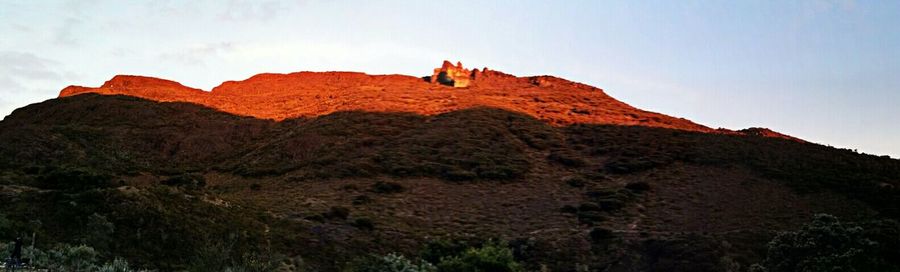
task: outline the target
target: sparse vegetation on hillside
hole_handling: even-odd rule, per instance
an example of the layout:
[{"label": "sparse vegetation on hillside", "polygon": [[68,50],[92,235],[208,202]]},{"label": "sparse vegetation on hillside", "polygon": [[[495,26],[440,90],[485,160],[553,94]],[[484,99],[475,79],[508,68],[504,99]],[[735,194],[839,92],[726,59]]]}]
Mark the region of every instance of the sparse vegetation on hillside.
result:
[{"label": "sparse vegetation on hillside", "polygon": [[[658,128],[591,125],[556,127],[518,113],[482,108],[429,116],[398,113],[342,112],[316,118],[300,118],[278,122],[238,117],[183,103],[155,103],[127,97],[79,96],[30,106],[0,123],[0,240],[36,234],[38,246],[51,249],[55,244],[90,245],[96,254],[95,266],[121,258],[134,267],[165,270],[241,269],[261,272],[280,265],[331,271],[342,269],[368,255],[371,267],[395,267],[438,271],[614,269],[656,271],[720,271],[759,262],[769,268],[764,249],[777,230],[799,227],[789,221],[812,212],[850,211],[863,219],[885,219],[860,223],[868,240],[883,241],[866,250],[885,255],[897,246],[896,229],[890,225],[899,215],[900,161],[807,143],[761,137],[697,133]],[[511,245],[427,241],[447,235],[504,238]],[[88,117],[73,118],[90,109]]]},{"label": "sparse vegetation on hillside", "polygon": [[762,262],[751,267],[749,271],[758,272],[819,271],[900,271],[896,254],[900,251],[897,242],[900,238],[897,234],[900,229],[895,221],[890,221],[888,228],[884,228],[867,230],[860,226],[841,222],[834,216],[819,213],[812,221],[796,231],[784,232],[778,235],[769,243],[766,257]]}]

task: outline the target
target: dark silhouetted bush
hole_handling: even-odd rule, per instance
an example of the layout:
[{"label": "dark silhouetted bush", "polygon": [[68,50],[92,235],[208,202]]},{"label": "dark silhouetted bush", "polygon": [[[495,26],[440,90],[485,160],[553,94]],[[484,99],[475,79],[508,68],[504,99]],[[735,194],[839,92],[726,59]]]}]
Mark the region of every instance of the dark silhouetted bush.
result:
[{"label": "dark silhouetted bush", "polygon": [[[836,217],[825,214],[817,214],[811,223],[804,225],[800,230],[791,232],[784,232],[778,235],[769,243],[766,257],[762,262],[751,267],[751,271],[758,272],[819,271],[899,271],[900,267],[893,265],[878,252],[878,243],[869,239],[861,227],[841,223]],[[892,259],[897,257],[896,250],[893,255]]]},{"label": "dark silhouetted bush", "polygon": [[350,211],[348,208],[339,206],[332,206],[328,211],[322,214],[323,217],[327,219],[347,219],[350,213]]},{"label": "dark silhouetted bush", "polygon": [[108,175],[95,172],[87,169],[73,168],[54,168],[46,173],[37,177],[37,187],[45,189],[49,189],[73,191],[80,191],[90,189],[108,187],[112,185],[112,177]]},{"label": "dark silhouetted bush", "polygon": [[576,206],[568,205],[564,205],[560,210],[561,212],[566,213],[573,213],[573,214],[578,212],[578,208],[574,207]]},{"label": "dark silhouetted bush", "polygon": [[568,177],[564,179],[565,183],[572,187],[579,188],[584,187],[587,181],[584,178],[575,176],[577,177]]},{"label": "dark silhouetted bush", "polygon": [[399,193],[404,191],[404,187],[398,183],[392,182],[388,182],[378,181],[372,185],[372,191],[376,193],[385,194]]},{"label": "dark silhouetted bush", "polygon": [[553,149],[548,156],[548,160],[570,167],[580,167],[586,164],[584,160],[578,157],[574,152],[567,149]]},{"label": "dark silhouetted bush", "polygon": [[607,228],[599,227],[595,227],[593,228],[592,228],[589,234],[590,240],[595,243],[599,243],[602,242],[607,241],[612,238],[613,238],[613,231]]},{"label": "dark silhouetted bush", "polygon": [[371,219],[367,218],[357,218],[350,224],[353,226],[362,230],[373,230],[375,227],[374,223]]},{"label": "dark silhouetted bush", "polygon": [[424,260],[431,263],[439,263],[442,258],[450,256],[457,256],[466,250],[470,246],[466,243],[458,240],[440,239],[436,239],[427,242],[420,253],[420,257]]},{"label": "dark silhouetted bush", "polygon": [[475,173],[470,171],[458,169],[453,169],[455,170],[450,170],[445,172],[442,176],[445,179],[452,181],[466,181],[475,179],[479,176]]},{"label": "dark silhouetted bush", "polygon": [[601,199],[596,201],[596,203],[600,206],[601,210],[606,211],[613,211],[618,210],[624,207],[624,203],[622,200],[616,199]]},{"label": "dark silhouetted bush", "polygon": [[404,256],[396,253],[391,253],[383,256],[378,256],[372,255],[360,258],[350,263],[351,264],[342,271],[349,272],[435,272],[436,268],[431,264],[427,262],[422,262],[416,263],[408,259]]},{"label": "dark silhouetted bush", "polygon": [[514,258],[511,250],[507,247],[496,242],[491,241],[478,248],[469,248],[457,256],[443,257],[437,266],[439,271],[444,272],[509,272],[522,271],[522,267]]},{"label": "dark silhouetted bush", "polygon": [[651,187],[650,187],[649,183],[641,181],[637,181],[639,182],[630,182],[624,187],[627,189],[633,192],[637,193],[641,193],[647,191],[649,191]]},{"label": "dark silhouetted bush", "polygon": [[583,203],[579,205],[578,210],[579,211],[601,211],[603,210],[600,205],[593,203]]},{"label": "dark silhouetted bush", "polygon": [[367,195],[358,195],[352,200],[352,204],[355,205],[362,205],[367,204],[372,202],[372,198]]},{"label": "dark silhouetted bush", "polygon": [[180,175],[174,176],[161,181],[161,184],[169,186],[176,186],[192,188],[200,188],[205,187],[206,183],[205,177],[201,175],[197,174],[182,174]]},{"label": "dark silhouetted bush", "polygon": [[576,214],[580,223],[588,225],[592,225],[598,222],[606,221],[607,217],[601,212],[597,211],[578,211]]}]

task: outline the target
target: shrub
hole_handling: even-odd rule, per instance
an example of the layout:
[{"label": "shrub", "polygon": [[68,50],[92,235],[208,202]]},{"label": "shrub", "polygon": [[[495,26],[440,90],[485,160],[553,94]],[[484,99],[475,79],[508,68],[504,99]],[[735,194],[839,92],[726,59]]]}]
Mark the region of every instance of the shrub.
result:
[{"label": "shrub", "polygon": [[398,183],[378,181],[372,187],[372,191],[376,193],[387,194],[398,193],[403,191],[404,187]]},{"label": "shrub", "polygon": [[569,177],[564,179],[565,183],[572,187],[579,188],[584,187],[586,183],[586,179],[579,177]]},{"label": "shrub", "polygon": [[77,272],[84,271],[90,271],[95,270],[98,253],[91,247],[85,245],[73,246],[65,245],[58,249],[49,253],[51,256],[47,267],[51,270],[56,270]]},{"label": "shrub", "polygon": [[322,214],[323,217],[329,219],[346,219],[349,215],[350,211],[348,208],[339,206],[332,206],[329,211]]},{"label": "shrub", "polygon": [[106,250],[114,242],[113,235],[115,231],[115,225],[108,220],[106,216],[94,213],[88,217],[85,227],[86,231],[83,241],[96,247],[101,250]]},{"label": "shrub", "polygon": [[443,173],[442,178],[452,181],[465,181],[472,180],[478,177],[478,175],[471,171],[464,170],[458,169],[453,170],[449,170]]},{"label": "shrub", "polygon": [[217,240],[209,242],[197,252],[193,259],[187,271],[219,271],[264,272],[275,271],[284,259],[282,255],[264,255],[253,252],[243,252],[237,248],[235,243]]},{"label": "shrub", "polygon": [[605,164],[605,169],[609,172],[615,174],[629,174],[651,169],[660,165],[660,163],[656,162],[645,157],[636,158],[622,157],[615,157]]},{"label": "shrub", "polygon": [[108,175],[99,173],[84,169],[76,168],[54,168],[36,179],[38,187],[45,189],[51,189],[73,191],[79,191],[97,188],[102,188],[110,186],[112,177]]},{"label": "shrub", "polygon": [[618,199],[601,199],[596,201],[596,203],[600,206],[601,210],[606,211],[611,211],[618,210],[624,207],[624,202]]},{"label": "shrub", "polygon": [[578,212],[578,208],[575,207],[571,205],[564,205],[560,210],[561,212],[566,213],[573,213],[573,214]]},{"label": "shrub", "polygon": [[598,211],[578,211],[577,213],[578,221],[583,224],[592,225],[596,222],[601,222],[607,220],[606,216],[602,213]]},{"label": "shrub", "polygon": [[13,232],[13,221],[9,220],[6,216],[5,214],[0,213],[0,235],[11,238],[11,236]]},{"label": "shrub", "polygon": [[817,214],[811,223],[805,225],[798,231],[780,233],[769,243],[766,257],[762,262],[751,267],[751,271],[760,272],[805,271],[897,271],[898,267],[890,267],[884,259],[876,253],[877,243],[865,237],[863,229],[859,227],[842,224],[836,217],[825,214]]},{"label": "shrub", "polygon": [[641,181],[637,181],[639,182],[630,182],[626,184],[625,188],[631,191],[636,193],[640,193],[645,191],[649,191],[651,187],[650,187],[649,183]]},{"label": "shrub", "polygon": [[367,204],[372,202],[372,198],[366,195],[358,195],[352,200],[352,204],[355,205],[360,205]]},{"label": "shrub", "polygon": [[362,230],[373,230],[375,226],[374,227],[374,223],[371,219],[367,218],[356,218],[351,225]]},{"label": "shrub", "polygon": [[438,271],[447,272],[505,272],[522,271],[521,265],[516,262],[510,249],[495,242],[489,242],[479,248],[469,248],[460,255],[442,258],[438,266]]},{"label": "shrub", "polygon": [[97,272],[129,272],[136,271],[129,268],[129,263],[125,260],[120,258],[117,258],[110,262],[103,265],[98,268]]},{"label": "shrub", "polygon": [[161,181],[161,184],[169,186],[175,186],[191,188],[200,188],[205,187],[206,183],[205,177],[201,175],[197,174],[181,174],[166,179]]},{"label": "shrub", "polygon": [[455,256],[460,254],[466,250],[469,246],[464,242],[455,240],[441,239],[428,241],[420,253],[420,257],[424,260],[431,263],[439,263],[442,258],[449,256]]},{"label": "shrub", "polygon": [[548,156],[548,160],[559,163],[565,166],[572,167],[580,167],[585,165],[585,161],[572,152],[568,150],[562,149],[555,149],[557,150],[552,150]]},{"label": "shrub", "polygon": [[433,265],[427,262],[420,262],[417,264],[402,255],[395,253],[391,253],[383,256],[369,256],[354,262],[344,271],[353,272],[433,272],[437,270]]},{"label": "shrub", "polygon": [[613,231],[607,228],[599,227],[595,227],[590,231],[589,235],[592,242],[597,243],[605,241],[607,241],[612,238],[613,238]]}]

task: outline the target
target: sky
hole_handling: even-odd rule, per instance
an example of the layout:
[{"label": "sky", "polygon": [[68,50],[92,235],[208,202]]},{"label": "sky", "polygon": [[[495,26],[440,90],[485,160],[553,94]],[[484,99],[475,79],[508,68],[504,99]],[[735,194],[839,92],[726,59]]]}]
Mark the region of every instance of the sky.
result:
[{"label": "sky", "polygon": [[327,71],[359,71],[374,74],[427,75],[445,59],[462,62],[467,66],[488,67],[516,75],[552,75],[603,88],[609,95],[639,108],[686,118],[708,126],[734,129],[763,127],[822,144],[900,159],[900,1],[777,1],[773,0],[699,1],[330,1],[297,0],[285,1],[97,1],[24,1],[0,0],[0,118],[14,109],[53,98],[67,85],[98,86],[116,74],[146,75],[178,81],[184,85],[208,90],[226,80],[241,80],[262,72]]}]

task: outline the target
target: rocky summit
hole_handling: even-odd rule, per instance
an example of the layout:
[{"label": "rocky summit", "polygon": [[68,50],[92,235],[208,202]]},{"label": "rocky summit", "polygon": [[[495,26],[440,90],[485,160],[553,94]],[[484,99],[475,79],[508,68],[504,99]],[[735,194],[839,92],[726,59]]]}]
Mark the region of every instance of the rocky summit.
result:
[{"label": "rocky summit", "polygon": [[435,68],[431,76],[419,77],[400,75],[371,75],[355,72],[301,72],[285,74],[259,74],[245,80],[225,82],[208,92],[184,86],[174,81],[141,76],[118,75],[97,88],[70,86],[62,90],[59,96],[64,97],[87,93],[110,95],[126,95],[162,102],[189,102],[237,115],[276,120],[319,116],[344,111],[390,112],[405,112],[426,115],[433,115],[471,108],[484,107],[503,109],[528,115],[554,125],[591,124],[634,125],[726,134],[739,134],[759,136],[778,136],[772,133],[746,133],[724,129],[712,129],[685,119],[638,109],[609,96],[599,88],[551,76],[537,76],[519,77],[486,68],[470,70],[464,68],[459,62],[455,65],[445,60],[440,68]]}]

